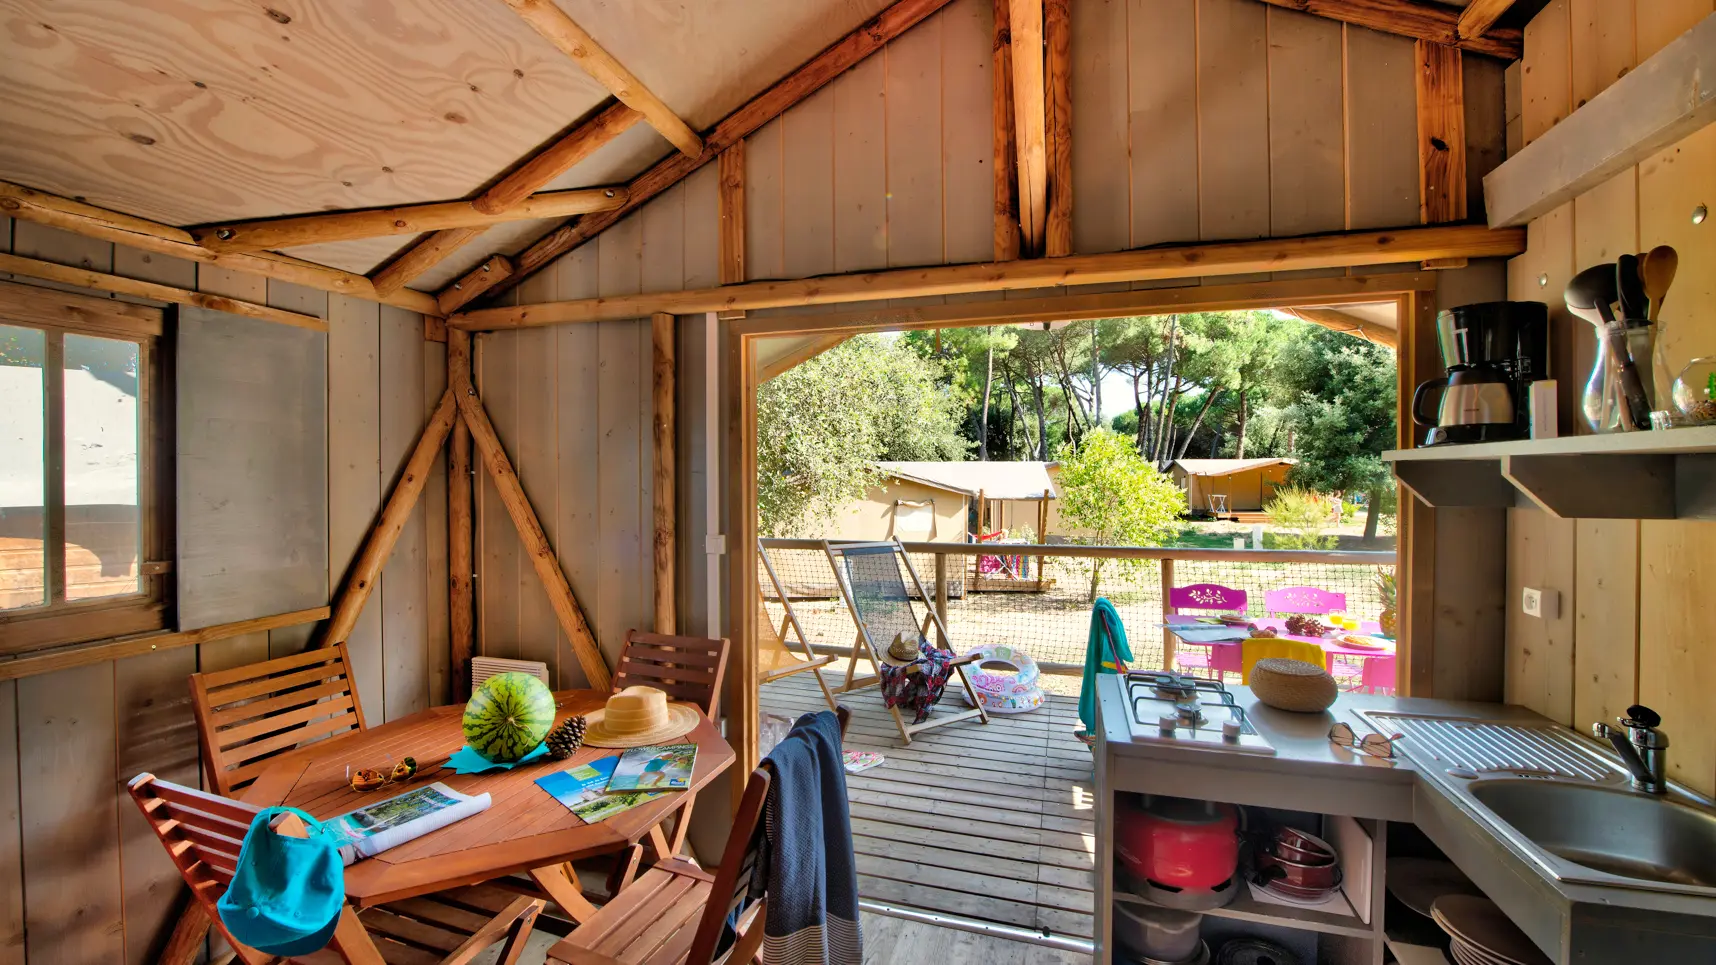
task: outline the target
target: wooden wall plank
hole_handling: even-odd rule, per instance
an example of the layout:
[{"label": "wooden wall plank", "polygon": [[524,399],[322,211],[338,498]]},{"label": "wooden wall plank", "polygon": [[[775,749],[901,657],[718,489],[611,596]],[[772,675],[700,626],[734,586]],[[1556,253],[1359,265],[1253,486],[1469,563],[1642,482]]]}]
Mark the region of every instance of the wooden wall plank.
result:
[{"label": "wooden wall plank", "polygon": [[[197,670],[195,649],[184,648],[137,656],[113,663],[117,720],[117,787],[145,770],[164,780],[195,787],[200,786],[198,737],[186,679]],[[182,878],[155,834],[121,791],[118,804],[126,963],[130,965],[152,965],[177,920],[185,892]]]},{"label": "wooden wall plank", "polygon": [[1420,177],[1420,218],[1425,224],[1465,221],[1468,194],[1465,141],[1464,77],[1462,52],[1457,48],[1421,40],[1415,43],[1417,136]]},{"label": "wooden wall plank", "polygon": [[1528,145],[1567,116],[1572,107],[1571,37],[1569,0],[1550,0],[1549,4],[1529,22],[1525,31],[1526,69],[1522,77],[1524,143]]},{"label": "wooden wall plank", "polygon": [[1584,732],[1595,722],[1611,723],[1638,701],[1639,525],[1637,520],[1580,520],[1576,523],[1574,702],[1572,726]]},{"label": "wooden wall plank", "polygon": [[[835,164],[835,91],[825,87],[780,118],[783,197],[792,199],[780,211],[779,229],[784,247],[781,277],[804,277],[835,272],[834,192]],[[773,224],[761,226],[754,230],[775,231]]]},{"label": "wooden wall plank", "polygon": [[1640,523],[1639,550],[1640,566],[1638,700],[1661,714],[1675,745],[1669,759],[1669,776],[1706,795],[1716,794],[1716,727],[1712,727],[1711,693],[1716,692],[1716,660],[1708,643],[1716,636],[1716,609],[1708,606],[1709,563],[1716,558],[1716,524],[1699,522],[1644,521]]},{"label": "wooden wall plank", "polygon": [[[1127,13],[1129,137],[1131,168],[1131,248],[1200,239],[1198,100],[1201,91],[1198,55],[1196,0],[1129,0]],[[1075,214],[1075,233],[1080,220]]]},{"label": "wooden wall plank", "polygon": [[[324,319],[328,318],[329,293],[293,283],[272,279],[257,279],[265,288],[264,303],[271,307],[294,311]],[[300,652],[309,645],[318,628],[314,623],[268,631],[266,652],[253,658],[278,657]],[[239,645],[232,653],[216,658],[231,661],[250,660],[250,654],[238,640]],[[337,576],[330,569],[330,578],[337,581]],[[337,587],[337,582],[330,582],[330,587]],[[228,666],[240,665],[235,662]]]},{"label": "wooden wall plank", "polygon": [[[1506,702],[1522,705],[1563,724],[1574,723],[1574,643],[1576,600],[1574,520],[1556,518],[1537,508],[1514,508],[1507,510],[1507,592],[1505,597],[1507,653]],[[1519,601],[1525,587],[1551,590],[1560,595],[1559,611],[1553,619],[1525,616]]]},{"label": "wooden wall plank", "polygon": [[1666,244],[1678,249],[1681,268],[1665,302],[1661,331],[1668,368],[1676,374],[1691,358],[1711,353],[1711,333],[1716,331],[1716,272],[1689,267],[1716,265],[1716,221],[1707,217],[1702,224],[1693,224],[1692,215],[1697,206],[1716,207],[1716,126],[1707,127],[1640,164],[1637,169],[1638,251]]},{"label": "wooden wall plank", "polygon": [[1644,0],[1636,9],[1636,22],[1637,59],[1642,61],[1685,32],[1713,11],[1712,0]]},{"label": "wooden wall plank", "polygon": [[[428,651],[430,594],[426,577],[428,505],[420,494],[383,568],[377,592],[381,595],[365,608],[380,611],[384,708],[371,712],[379,719],[397,719],[428,707],[432,656]],[[378,387],[379,493],[390,495],[437,399],[426,402],[422,315],[389,306],[380,306],[378,328]],[[432,471],[426,481],[444,480],[444,472]],[[432,517],[444,531],[443,516]],[[445,602],[445,592],[433,595]]]},{"label": "wooden wall plank", "polygon": [[887,265],[887,173],[885,153],[886,106],[884,102],[885,58],[872,57],[858,64],[831,84],[835,101],[834,209],[835,271],[850,272],[882,268]]},{"label": "wooden wall plank", "polygon": [[[520,626],[518,591],[521,578],[534,578],[528,565],[521,560],[521,543],[488,473],[478,470],[479,487],[476,518],[479,531],[478,626],[477,654],[518,659]],[[478,391],[507,453],[516,453],[518,341],[515,333],[487,333],[478,338],[481,379]]]},{"label": "wooden wall plank", "polygon": [[1482,221],[1484,217],[1483,178],[1507,158],[1507,103],[1504,65],[1494,59],[1480,56],[1467,56],[1462,58],[1466,148],[1467,190],[1466,209],[1470,220]]},{"label": "wooden wall plank", "polygon": [[[184,306],[179,313],[177,379],[177,576],[180,628],[188,629],[325,605],[329,598],[326,390],[328,334]],[[257,652],[224,648],[223,658],[243,653],[256,660],[268,656],[265,639]]]},{"label": "wooden wall plank", "polygon": [[1128,0],[1094,0],[1072,4],[1071,12],[1072,28],[1072,160],[1074,185],[1072,231],[1074,253],[1117,251],[1130,247],[1131,179],[1128,96]]},{"label": "wooden wall plank", "polygon": [[[641,415],[646,382],[640,383],[640,331],[646,323],[628,319],[598,324],[598,458],[600,470],[597,482],[598,526],[598,594],[605,603],[600,622],[591,624],[599,645],[611,665],[617,657],[626,630],[641,623],[647,612],[647,589],[639,583],[640,569],[649,557],[643,537],[646,505]],[[617,225],[600,238],[597,291],[601,297],[629,294],[640,289],[640,235],[635,218]]]},{"label": "wooden wall plank", "polygon": [[1574,108],[1581,106],[1629,71],[1637,64],[1634,0],[1569,0],[1571,95]]},{"label": "wooden wall plank", "polygon": [[[377,378],[380,350],[379,305],[336,294],[329,299],[328,368],[328,424],[329,580],[338,587],[374,521],[381,504],[381,389]],[[385,582],[377,586],[347,641],[355,682],[367,717],[386,721],[382,612],[387,589]]]},{"label": "wooden wall plank", "polygon": [[1200,236],[1201,240],[1235,240],[1268,236],[1270,232],[1268,50],[1266,7],[1251,0],[1198,0],[1197,21]]},{"label": "wooden wall plank", "polygon": [[113,253],[113,274],[189,290],[197,290],[197,263],[189,260],[132,248],[122,245],[115,245]]},{"label": "wooden wall plank", "polygon": [[1268,15],[1270,231],[1276,237],[1342,230],[1345,224],[1345,179],[1342,50],[1342,25],[1329,19],[1272,7]]},{"label": "wooden wall plank", "polygon": [[684,276],[685,189],[682,184],[669,189],[642,209],[638,215],[641,222],[642,251],[641,258],[641,290],[645,292],[684,290]]},{"label": "wooden wall plank", "polygon": [[719,283],[718,171],[716,166],[706,165],[686,178],[685,226],[684,279],[687,288],[711,287]]},{"label": "wooden wall plank", "polygon": [[[421,499],[424,535],[425,640],[426,652],[425,682],[427,687],[426,700],[430,706],[438,706],[453,699],[450,672],[449,557],[447,524],[447,450],[444,446],[433,462]],[[446,343],[424,340],[419,345],[423,371],[422,411],[429,412],[446,389]]]},{"label": "wooden wall plank", "polygon": [[119,798],[115,785],[116,735],[114,665],[96,664],[17,680],[19,781],[22,788],[21,819],[25,881],[26,954],[29,962],[79,965],[125,961],[118,811]]},{"label": "wooden wall plank", "polygon": [[[604,406],[599,375],[600,367],[598,326],[561,326],[553,329],[558,377],[555,404],[559,427],[557,435],[557,545],[562,568],[591,628],[601,641],[601,618],[610,606],[600,593],[600,534],[599,476],[602,472],[600,416]],[[594,297],[599,293],[597,248],[592,244],[573,251],[556,266],[557,284],[562,297]],[[571,653],[569,641],[557,633],[558,685],[565,688],[586,685],[581,666]]]},{"label": "wooden wall plank", "polygon": [[[508,450],[522,486],[551,545],[558,547],[558,459],[556,454],[558,413],[555,406],[557,360],[554,332],[544,329],[532,333],[520,332],[517,344],[515,420],[507,428]],[[521,659],[544,661],[553,670],[556,664],[558,624],[545,589],[534,568],[520,563],[517,576],[518,634],[517,656]],[[556,272],[542,272],[531,277],[517,289],[522,300],[558,298]],[[650,207],[638,215],[647,222]],[[651,204],[650,208],[666,199],[666,194]]]},{"label": "wooden wall plank", "polygon": [[20,752],[18,741],[17,681],[0,681],[0,965],[25,965],[25,904],[21,807]]},{"label": "wooden wall plank", "polygon": [[1414,42],[1408,39],[1349,25],[1344,28],[1345,46],[1348,209],[1347,229],[1379,228],[1417,223],[1419,211],[1418,163],[1416,149]]},{"label": "wooden wall plank", "polygon": [[942,82],[942,18],[938,13],[890,43],[885,51],[883,87],[887,241],[886,264],[891,267],[944,263],[944,240],[942,178],[943,119],[941,98]]},{"label": "wooden wall plank", "polygon": [[943,129],[940,176],[943,196],[944,259],[948,264],[989,261],[993,253],[993,197],[992,174],[993,128],[990,117],[992,4],[976,0],[955,0],[940,12],[942,76],[940,95]]},{"label": "wooden wall plank", "polygon": [[1557,403],[1560,434],[1569,435],[1587,431],[1579,408],[1586,372],[1579,371],[1576,352],[1582,338],[1593,341],[1589,324],[1569,314],[1560,295],[1575,271],[1573,203],[1569,203],[1531,222],[1527,229],[1527,253],[1510,260],[1508,267],[1508,295],[1510,299],[1545,302],[1549,308],[1551,353],[1550,370],[1557,378]]},{"label": "wooden wall plank", "polygon": [[770,122],[745,140],[745,267],[747,281],[783,277],[784,241],[782,231],[784,205],[782,151],[784,117]]}]

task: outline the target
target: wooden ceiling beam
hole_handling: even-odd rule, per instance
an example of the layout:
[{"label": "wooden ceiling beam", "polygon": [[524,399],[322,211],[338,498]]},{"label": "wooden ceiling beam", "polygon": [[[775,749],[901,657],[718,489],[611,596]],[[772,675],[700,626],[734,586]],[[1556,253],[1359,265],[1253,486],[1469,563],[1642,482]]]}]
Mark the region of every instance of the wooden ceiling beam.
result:
[{"label": "wooden ceiling beam", "polygon": [[87,237],[293,283],[325,291],[388,304],[426,314],[441,315],[434,298],[426,293],[404,290],[384,295],[364,276],[273,253],[215,252],[204,247],[187,231],[0,180],[0,214],[61,229]]},{"label": "wooden ceiling beam", "polygon": [[1029,257],[1043,254],[1047,219],[1048,189],[1043,0],[1011,0],[1009,7],[1010,45],[1018,193],[1023,252]]},{"label": "wooden ceiling beam", "polygon": [[696,158],[703,152],[703,142],[688,125],[551,0],[503,0],[540,35],[558,48],[622,102],[640,113],[644,119],[687,157]]},{"label": "wooden ceiling beam", "polygon": [[1261,0],[1265,3],[1383,32],[1446,45],[1507,60],[1520,60],[1523,54],[1523,31],[1515,28],[1499,29],[1490,26],[1481,34],[1464,36],[1459,27],[1461,16],[1456,8],[1412,0]]},{"label": "wooden ceiling beam", "polygon": [[451,314],[469,302],[512,276],[516,270],[512,261],[504,255],[495,254],[454,283],[437,296],[438,307],[445,313]]},{"label": "wooden ceiling beam", "polygon": [[[625,104],[616,101],[526,160],[510,173],[469,203],[474,209],[487,214],[501,214],[528,198],[642,119],[642,115]],[[439,230],[420,240],[370,275],[376,290],[389,295],[421,275],[482,234],[482,229],[466,227]]]},{"label": "wooden ceiling beam", "polygon": [[1516,0],[1472,0],[1461,13],[1457,22],[1457,35],[1465,39],[1481,38],[1511,7]]},{"label": "wooden ceiling beam", "polygon": [[225,313],[325,332],[329,329],[326,320],[313,316],[213,294],[198,292],[131,278],[9,254],[0,254],[0,271],[85,288],[139,297],[172,304],[191,305]]},{"label": "wooden ceiling beam", "polygon": [[719,122],[706,136],[702,154],[696,157],[677,154],[665,158],[630,182],[628,202],[619,209],[587,215],[546,235],[514,258],[515,274],[496,290],[512,287],[566,253],[617,222],[681,180],[743,138],[759,129],[907,30],[947,5],[952,0],[899,0]]},{"label": "wooden ceiling beam", "polygon": [[1339,333],[1348,334],[1393,349],[1398,348],[1398,332],[1339,310],[1328,308],[1288,308],[1283,311],[1306,322],[1318,325]]},{"label": "wooden ceiling beam", "polygon": [[1420,261],[1446,257],[1510,257],[1526,250],[1523,229],[1495,231],[1477,225],[1453,225],[1249,241],[1187,245],[1001,263],[937,266],[731,285],[708,289],[577,300],[483,309],[449,317],[449,328],[479,331],[634,318],[665,312],[675,314],[788,307],[897,298],[1175,278],[1190,278]]},{"label": "wooden ceiling beam", "polygon": [[468,201],[419,204],[217,224],[191,230],[199,243],[215,251],[254,251],[369,238],[424,233],[464,227],[484,227],[513,221],[561,217],[616,208],[625,203],[626,191],[624,185],[537,193],[497,213],[484,213]]},{"label": "wooden ceiling beam", "polygon": [[759,372],[758,383],[766,382],[840,345],[852,336],[845,334],[835,334],[812,337],[801,346],[762,367]]}]

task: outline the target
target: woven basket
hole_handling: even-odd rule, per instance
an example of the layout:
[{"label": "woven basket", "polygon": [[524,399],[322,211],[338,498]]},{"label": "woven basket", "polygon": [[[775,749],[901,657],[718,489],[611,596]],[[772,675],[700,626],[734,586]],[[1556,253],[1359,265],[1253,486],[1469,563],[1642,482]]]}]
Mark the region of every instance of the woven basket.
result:
[{"label": "woven basket", "polygon": [[1258,661],[1251,671],[1249,686],[1258,700],[1267,705],[1282,710],[1307,713],[1317,713],[1325,710],[1335,702],[1338,692],[1335,680],[1324,668],[1307,662],[1282,658],[1267,658]]}]

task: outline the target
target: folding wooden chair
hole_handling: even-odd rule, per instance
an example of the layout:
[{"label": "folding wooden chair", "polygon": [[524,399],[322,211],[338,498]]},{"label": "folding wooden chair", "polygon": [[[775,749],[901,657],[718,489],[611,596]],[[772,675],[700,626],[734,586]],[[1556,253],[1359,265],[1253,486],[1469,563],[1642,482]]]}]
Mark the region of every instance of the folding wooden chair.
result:
[{"label": "folding wooden chair", "polygon": [[344,642],[331,647],[307,650],[295,655],[221,671],[192,674],[189,679],[208,783],[224,797],[254,782],[272,758],[308,743],[364,730],[366,725]]},{"label": "folding wooden chair", "polygon": [[[901,634],[928,642],[931,625],[939,632],[933,643],[938,648],[957,653],[947,629],[900,541],[839,543],[824,540],[821,544],[828,558],[840,590],[855,623],[856,633],[842,693],[880,684],[880,652]],[[990,720],[965,672],[964,666],[980,658],[975,654],[955,659],[952,671],[969,698],[972,709],[927,720],[922,723],[908,724],[897,708],[888,707],[904,742],[909,745],[912,734],[975,717],[985,724]],[[908,573],[926,612],[921,621],[913,610],[911,598],[901,571]],[[869,677],[855,679],[860,658],[868,659],[877,672]]]},{"label": "folding wooden chair", "polygon": [[[358,911],[346,906],[329,945],[321,951],[291,961],[310,965],[463,965],[494,944],[505,941],[495,965],[515,965],[545,902],[486,885],[456,889]],[[219,922],[216,904],[230,883],[247,829],[259,810],[255,806],[156,779],[145,772],[128,783],[129,792],[191,890],[193,901],[231,944],[239,960],[247,965],[272,965],[282,960],[235,942]]]},{"label": "folding wooden chair", "polygon": [[[758,544],[759,559],[784,611],[780,628],[775,628],[767,609],[767,592],[759,582],[759,628],[758,653],[759,685],[766,684],[808,671],[814,675],[831,711],[839,709],[823,671],[836,657],[816,655],[797,616],[785,587],[775,570],[760,538]],[[796,636],[799,653],[795,653],[788,639],[789,630]]]},{"label": "folding wooden chair", "polygon": [[[665,862],[644,873],[631,887],[601,908],[596,915],[548,951],[548,962],[564,965],[740,965],[754,961],[761,952],[766,914],[767,893],[752,893],[753,872],[762,857],[763,815],[772,778],[770,762],[765,761],[748,779],[721,862],[713,875],[689,862],[678,859]],[[731,915],[738,939],[720,956],[715,950]],[[837,711],[843,736],[850,713],[843,707]]]}]

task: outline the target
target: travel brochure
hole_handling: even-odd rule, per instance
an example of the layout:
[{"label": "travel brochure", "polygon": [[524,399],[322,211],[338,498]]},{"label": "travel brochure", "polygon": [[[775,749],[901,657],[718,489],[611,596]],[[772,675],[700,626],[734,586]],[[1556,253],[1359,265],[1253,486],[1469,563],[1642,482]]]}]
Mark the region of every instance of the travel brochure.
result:
[{"label": "travel brochure", "polygon": [[359,808],[324,823],[324,829],[332,834],[344,864],[348,866],[362,858],[373,856],[487,809],[491,803],[490,794],[466,795],[437,782]]},{"label": "travel brochure", "polygon": [[619,757],[602,758],[539,778],[536,784],[586,822],[595,823],[622,813],[674,790],[688,788],[696,754],[696,744],[633,747]]}]

